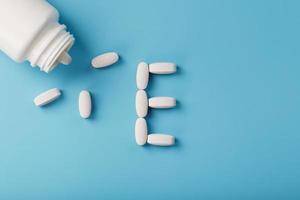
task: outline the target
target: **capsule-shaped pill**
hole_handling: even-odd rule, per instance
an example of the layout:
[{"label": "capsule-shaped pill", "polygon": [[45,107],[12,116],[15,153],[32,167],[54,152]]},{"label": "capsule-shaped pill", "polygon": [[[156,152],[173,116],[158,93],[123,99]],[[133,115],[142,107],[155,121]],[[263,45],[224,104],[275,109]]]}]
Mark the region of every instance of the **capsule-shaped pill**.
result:
[{"label": "capsule-shaped pill", "polygon": [[136,94],[136,112],[138,116],[142,118],[146,116],[148,112],[148,98],[146,92],[143,90],[138,90]]},{"label": "capsule-shaped pill", "polygon": [[149,134],[148,136],[147,143],[152,145],[163,146],[171,146],[175,144],[175,138],[173,136],[165,134]]},{"label": "capsule-shaped pill", "polygon": [[69,65],[72,61],[72,57],[65,51],[63,52],[62,52],[58,59],[58,62],[65,65]]},{"label": "capsule-shaped pill", "polygon": [[154,108],[172,108],[176,106],[176,99],[172,97],[153,97],[149,99],[149,107]]},{"label": "capsule-shaped pill", "polygon": [[155,63],[149,64],[149,72],[153,73],[154,74],[171,74],[176,72],[177,70],[176,64],[174,63],[162,62],[160,63]]},{"label": "capsule-shaped pill", "polygon": [[34,103],[37,106],[43,106],[51,102],[52,102],[61,96],[61,93],[59,89],[55,88],[48,90],[42,93],[36,97],[35,96]]},{"label": "capsule-shaped pill", "polygon": [[135,136],[136,142],[137,144],[142,146],[143,145],[147,142],[147,137],[148,133],[147,124],[146,120],[143,118],[139,118],[136,120],[135,129]]},{"label": "capsule-shaped pill", "polygon": [[80,92],[79,97],[79,112],[81,117],[87,119],[85,118],[89,118],[91,114],[92,108],[92,103],[91,96],[89,92],[85,90],[84,90]]},{"label": "capsule-shaped pill", "polygon": [[94,58],[93,58],[91,63],[94,68],[102,68],[112,65],[118,61],[119,59],[119,55],[115,52],[107,52],[109,53],[105,53]]},{"label": "capsule-shaped pill", "polygon": [[137,68],[137,72],[136,77],[137,88],[142,90],[146,89],[148,84],[149,78],[149,71],[148,64],[144,62],[143,62],[139,63],[139,64]]}]

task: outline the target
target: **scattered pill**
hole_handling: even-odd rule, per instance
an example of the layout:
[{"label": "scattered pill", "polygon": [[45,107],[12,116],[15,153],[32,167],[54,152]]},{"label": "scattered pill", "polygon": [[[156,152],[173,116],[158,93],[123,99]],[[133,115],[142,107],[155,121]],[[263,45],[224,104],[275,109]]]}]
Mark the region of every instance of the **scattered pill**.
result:
[{"label": "scattered pill", "polygon": [[140,62],[142,63],[139,63],[137,70],[136,78],[137,88],[142,90],[146,89],[148,84],[149,78],[149,71],[148,64],[144,62]]},{"label": "scattered pill", "polygon": [[142,117],[141,118],[146,116],[148,112],[148,98],[146,92],[143,90],[138,90],[136,94],[136,110],[138,117]]},{"label": "scattered pill", "polygon": [[171,74],[176,72],[177,71],[176,66],[176,64],[172,63],[151,63],[153,64],[149,64],[149,71],[154,74]]},{"label": "scattered pill", "polygon": [[136,120],[135,129],[135,136],[136,142],[137,144],[142,146],[143,145],[147,142],[147,136],[148,132],[147,127],[147,123],[145,119],[143,118],[139,118]]},{"label": "scattered pill", "polygon": [[92,62],[92,66],[95,68],[103,68],[111,65],[115,63],[119,60],[119,57],[117,53],[113,52],[107,52],[109,53],[105,53],[94,58],[93,58]]},{"label": "scattered pill", "polygon": [[85,90],[84,90],[80,92],[79,99],[79,112],[81,117],[87,119],[85,118],[89,118],[91,114],[92,109],[92,105],[91,96],[89,92]]},{"label": "scattered pill", "polygon": [[172,108],[176,106],[176,99],[171,97],[153,97],[149,99],[149,107],[154,108]]},{"label": "scattered pill", "polygon": [[175,138],[173,136],[164,134],[149,134],[148,136],[147,143],[154,145],[161,146],[171,146],[175,144]]},{"label": "scattered pill", "polygon": [[61,93],[59,89],[55,88],[48,90],[44,92],[37,96],[34,100],[34,104],[37,106],[43,106],[49,103],[54,101],[55,100],[60,97]]}]

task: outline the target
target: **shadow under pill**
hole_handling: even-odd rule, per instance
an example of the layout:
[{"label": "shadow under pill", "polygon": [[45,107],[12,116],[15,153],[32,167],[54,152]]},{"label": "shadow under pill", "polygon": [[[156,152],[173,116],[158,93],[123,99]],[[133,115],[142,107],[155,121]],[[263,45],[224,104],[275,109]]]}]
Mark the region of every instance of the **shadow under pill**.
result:
[{"label": "shadow under pill", "polygon": [[95,94],[90,92],[92,104],[92,111],[90,117],[89,116],[88,120],[93,121],[94,121],[98,118],[97,114],[98,116],[98,111],[97,113],[98,108],[99,100],[96,96]]},{"label": "shadow under pill", "polygon": [[[176,73],[170,74],[149,74],[149,82],[147,88],[147,93],[151,93],[157,89],[155,88],[159,88],[160,82],[159,84],[159,80],[164,80],[165,82],[165,79],[170,79],[177,78],[177,76],[181,76],[182,74],[182,69],[179,67],[177,67],[177,69]],[[177,81],[175,80],[167,80],[170,81]]]}]

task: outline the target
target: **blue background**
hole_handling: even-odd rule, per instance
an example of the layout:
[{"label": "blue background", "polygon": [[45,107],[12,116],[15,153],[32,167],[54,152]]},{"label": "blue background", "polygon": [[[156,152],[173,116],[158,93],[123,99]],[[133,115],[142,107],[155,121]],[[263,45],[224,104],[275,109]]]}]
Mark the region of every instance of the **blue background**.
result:
[{"label": "blue background", "polygon": [[[300,193],[300,78],[300,39],[300,1],[258,0],[200,0],[126,0],[49,0],[61,12],[61,20],[76,37],[76,45],[72,48],[73,64],[68,67],[61,66],[50,74],[31,68],[28,63],[16,64],[1,52],[0,57],[0,199],[201,199],[300,199]],[[169,61],[178,63],[179,71],[174,75],[152,75],[148,90],[149,96],[172,96],[178,99],[179,104],[176,109],[151,111],[148,120],[150,132],[172,133],[178,139],[175,147],[168,148],[148,146],[140,147],[135,144],[134,127],[136,118],[134,101],[136,89],[135,79],[136,67],[140,61],[152,62]],[[78,94],[83,89],[89,89],[93,95],[94,111],[92,118],[88,120],[81,119],[78,112]],[[53,87],[57,87],[63,90],[63,98],[44,108],[36,108],[32,101],[37,94]],[[106,51],[117,51],[121,56],[120,62],[109,68],[95,70],[90,65],[90,60],[95,56]]]}]

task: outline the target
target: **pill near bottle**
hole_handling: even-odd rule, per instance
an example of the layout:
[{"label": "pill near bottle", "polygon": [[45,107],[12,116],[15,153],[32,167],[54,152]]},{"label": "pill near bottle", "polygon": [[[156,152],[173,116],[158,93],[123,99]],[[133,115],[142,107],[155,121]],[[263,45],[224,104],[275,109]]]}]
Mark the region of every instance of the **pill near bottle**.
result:
[{"label": "pill near bottle", "polygon": [[72,59],[68,53],[74,42],[74,38],[70,33],[66,31],[66,26],[61,24],[58,22],[59,14],[57,10],[45,0],[0,0],[0,49],[16,62],[20,62],[29,61],[32,67],[38,66],[42,72],[49,72],[55,68],[59,64],[69,65]]}]

